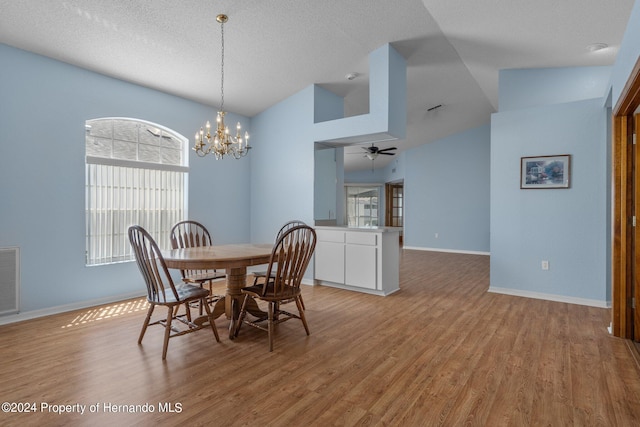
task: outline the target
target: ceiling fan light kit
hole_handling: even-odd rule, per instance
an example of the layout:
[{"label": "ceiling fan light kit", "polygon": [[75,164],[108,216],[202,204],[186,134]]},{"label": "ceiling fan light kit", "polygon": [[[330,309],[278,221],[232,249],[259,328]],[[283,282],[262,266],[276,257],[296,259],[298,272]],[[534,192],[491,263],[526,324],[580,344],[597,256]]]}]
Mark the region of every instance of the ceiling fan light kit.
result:
[{"label": "ceiling fan light kit", "polygon": [[370,147],[360,147],[367,152],[363,155],[372,161],[372,173],[374,169],[373,164],[374,160],[380,155],[388,155],[392,156],[396,154],[391,151],[397,150],[397,147],[393,147],[382,149],[376,146],[372,143]]}]

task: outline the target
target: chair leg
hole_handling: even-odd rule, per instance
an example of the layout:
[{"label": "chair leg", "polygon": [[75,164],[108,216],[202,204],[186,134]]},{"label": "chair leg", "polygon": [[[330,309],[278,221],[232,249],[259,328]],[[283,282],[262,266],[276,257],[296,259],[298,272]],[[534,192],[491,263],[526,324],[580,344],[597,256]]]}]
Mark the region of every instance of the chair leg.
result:
[{"label": "chair leg", "polygon": [[234,333],[234,337],[236,337],[239,335],[239,331],[242,324],[246,315],[246,310],[247,300],[250,296],[245,294],[245,297],[240,311]]},{"label": "chair leg", "polygon": [[[203,303],[206,304],[206,299],[201,299],[199,305],[199,316],[202,316],[203,314]],[[211,293],[211,288],[212,290],[211,281],[209,281],[209,285],[210,295]],[[204,288],[204,283],[201,283],[199,287]]]},{"label": "chair leg", "polygon": [[273,349],[273,345],[274,323],[274,304],[273,302],[269,302],[268,307],[268,328],[269,346],[269,350],[271,353]]},{"label": "chair leg", "polygon": [[147,328],[149,324],[151,316],[154,310],[155,306],[154,304],[150,303],[150,305],[144,322],[142,328],[140,335],[139,334],[138,344],[141,344]]},{"label": "chair leg", "polygon": [[303,310],[306,310],[306,308],[304,304],[304,302],[302,298],[302,295],[299,296],[299,297],[301,305]]},{"label": "chair leg", "polygon": [[192,318],[190,308],[190,303],[186,303],[184,304],[185,308],[185,312],[187,320],[190,324],[192,322]]},{"label": "chair leg", "polygon": [[166,321],[164,339],[162,359],[165,360],[171,331],[171,324],[173,317],[174,313],[173,311],[174,307],[170,306],[168,308],[168,313]]},{"label": "chair leg", "polygon": [[296,297],[295,299],[296,303],[299,313],[300,318],[304,326],[307,335],[310,335],[310,333],[304,312],[303,304],[301,300],[301,297]]},{"label": "chair leg", "polygon": [[215,324],[213,317],[212,319],[212,314],[208,304],[207,303],[205,298],[202,298],[200,302],[201,307],[204,305],[209,321],[210,324],[217,342],[220,342],[220,340],[216,325]]}]

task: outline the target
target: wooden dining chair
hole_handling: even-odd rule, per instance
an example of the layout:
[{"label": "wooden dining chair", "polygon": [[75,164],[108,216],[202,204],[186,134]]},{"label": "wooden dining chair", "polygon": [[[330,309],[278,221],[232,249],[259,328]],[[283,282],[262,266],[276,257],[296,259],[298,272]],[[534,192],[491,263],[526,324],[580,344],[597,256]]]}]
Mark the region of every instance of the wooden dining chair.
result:
[{"label": "wooden dining chair", "polygon": [[[307,224],[302,221],[298,220],[291,220],[282,225],[282,226],[276,235],[275,241],[277,242],[283,233],[292,228],[296,226],[305,225]],[[259,279],[261,279],[265,277],[267,273],[266,271],[256,271],[258,272],[253,272],[254,278],[253,286],[257,284]],[[303,309],[306,309],[302,295],[300,295],[300,301]],[[275,272],[272,272],[272,275],[275,275]]]},{"label": "wooden dining chair", "polygon": [[[211,246],[213,242],[210,234],[206,227],[197,221],[190,220],[187,220],[176,223],[172,228],[170,234],[172,249],[207,246]],[[226,277],[225,272],[217,270],[181,270],[182,279],[185,283],[196,284],[202,287],[207,283],[210,293],[207,302],[211,304],[219,300],[222,296],[213,294],[213,280]],[[198,311],[202,316],[202,306]]]},{"label": "wooden dining chair", "polygon": [[[220,341],[217,329],[209,307],[205,302],[210,292],[202,287],[184,283],[175,286],[160,250],[155,241],[143,227],[135,225],[128,229],[129,240],[134,252],[136,261],[147,287],[147,299],[149,307],[137,344],[141,344],[148,326],[158,324],[165,328],[162,358],[165,361],[169,339],[207,327],[207,320],[214,334],[216,341]],[[194,301],[199,301],[206,311],[206,317],[201,317],[192,321],[189,304]],[[156,306],[164,306],[168,308],[167,318],[150,323],[151,317]],[[183,304],[186,308],[185,314],[178,317],[176,308]],[[179,321],[186,327],[180,330],[173,322],[175,320]]]},{"label": "wooden dining chair", "polygon": [[[306,225],[298,225],[283,232],[274,245],[272,251],[266,275],[262,278],[261,282],[240,290],[245,295],[234,335],[237,337],[243,323],[268,332],[269,342],[269,351],[273,350],[274,326],[290,319],[300,319],[307,334],[310,334],[300,298],[300,285],[316,245],[316,234],[314,229]],[[267,315],[256,320],[246,320],[247,304],[251,298],[267,302],[268,306]],[[295,301],[299,313],[296,314],[283,310],[281,304],[288,301]],[[267,326],[263,325],[266,320]]]}]

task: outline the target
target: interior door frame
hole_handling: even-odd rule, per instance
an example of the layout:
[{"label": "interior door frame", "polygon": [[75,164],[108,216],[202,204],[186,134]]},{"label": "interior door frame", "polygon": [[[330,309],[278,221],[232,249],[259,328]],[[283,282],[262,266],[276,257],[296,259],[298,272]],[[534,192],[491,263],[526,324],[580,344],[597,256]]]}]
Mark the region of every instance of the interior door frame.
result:
[{"label": "interior door frame", "polygon": [[[631,298],[634,286],[638,290],[638,284],[632,282],[631,267],[635,263],[633,226],[630,220],[635,211],[634,200],[638,203],[640,198],[632,194],[634,186],[628,147],[632,139],[634,113],[640,105],[640,57],[639,57],[623,89],[616,105],[613,110],[612,131],[612,205],[613,215],[612,258],[611,262],[612,270],[612,288],[611,333],[616,336],[630,339],[634,338],[634,327],[633,310],[631,306]],[[640,330],[636,330],[636,334],[640,334]]]},{"label": "interior door frame", "polygon": [[[403,192],[402,197],[403,203],[403,207],[404,205],[404,181],[398,181],[396,182],[389,182],[385,183],[385,226],[398,226],[393,223],[393,210],[395,206],[393,202],[393,188],[402,188]],[[402,222],[404,225],[404,207],[402,208]]]},{"label": "interior door frame", "polygon": [[[395,207],[393,193],[394,188],[402,188],[402,205],[400,208],[402,212],[400,216],[402,225],[400,226],[404,229],[404,219],[405,207],[404,192],[404,179],[399,181],[389,182],[385,183],[385,226],[399,226],[393,222],[393,211]],[[400,245],[403,245],[403,230],[399,234],[399,241]]]}]

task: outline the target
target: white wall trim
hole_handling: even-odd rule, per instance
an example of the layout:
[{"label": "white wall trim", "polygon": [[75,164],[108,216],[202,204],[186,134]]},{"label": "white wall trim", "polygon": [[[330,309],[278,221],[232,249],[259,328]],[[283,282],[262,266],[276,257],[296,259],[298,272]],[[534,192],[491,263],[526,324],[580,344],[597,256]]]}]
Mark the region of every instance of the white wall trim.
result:
[{"label": "white wall trim", "polygon": [[25,312],[21,312],[17,314],[2,316],[0,318],[0,325],[13,323],[61,313],[87,308],[134,298],[146,296],[146,292],[132,292],[130,293],[107,297],[83,301],[37,310]]},{"label": "white wall trim", "polygon": [[490,252],[479,251],[457,250],[451,249],[435,248],[419,247],[407,246],[403,246],[403,249],[413,250],[430,251],[438,252],[455,253],[461,254],[484,255],[490,255]]},{"label": "white wall trim", "polygon": [[538,299],[559,302],[581,305],[602,308],[611,308],[611,304],[610,301],[605,301],[573,297],[551,294],[515,289],[490,286],[488,292],[522,297]]}]

